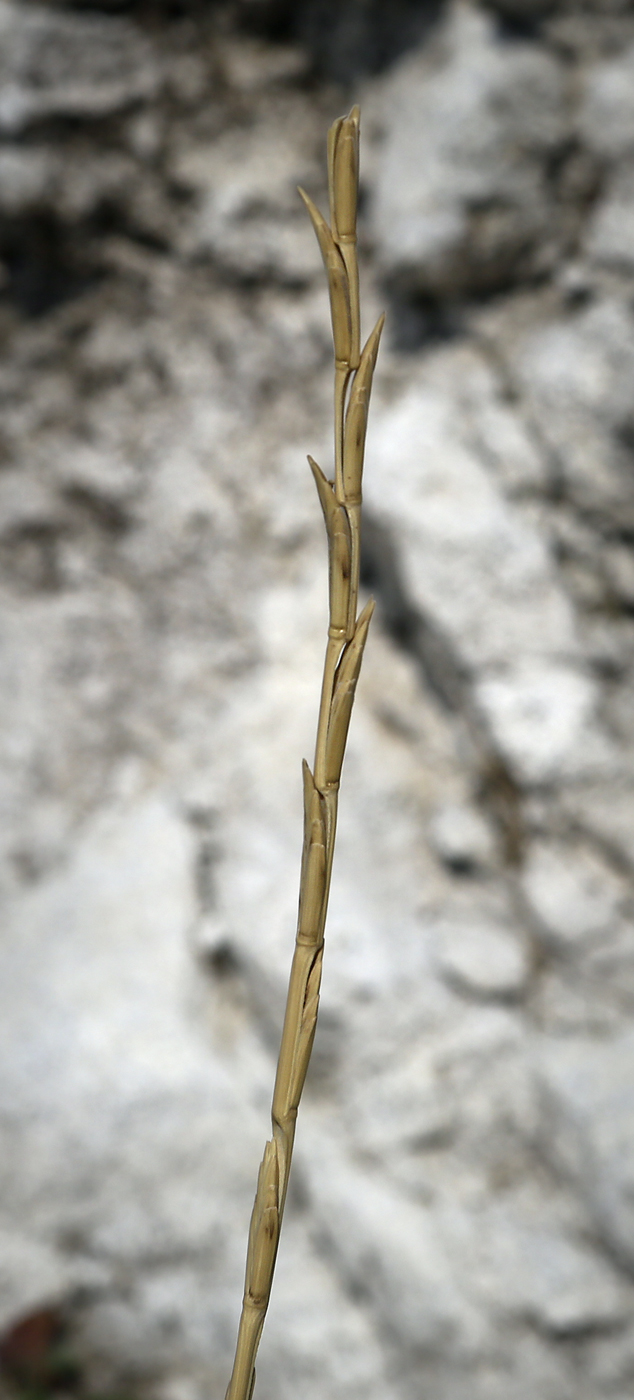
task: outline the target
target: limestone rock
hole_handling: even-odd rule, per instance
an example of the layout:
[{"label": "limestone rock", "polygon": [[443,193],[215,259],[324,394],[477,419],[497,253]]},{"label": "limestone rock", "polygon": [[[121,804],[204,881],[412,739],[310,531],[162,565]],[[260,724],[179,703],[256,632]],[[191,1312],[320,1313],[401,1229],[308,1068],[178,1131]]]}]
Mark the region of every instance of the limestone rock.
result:
[{"label": "limestone rock", "polygon": [[546,162],[566,137],[567,123],[563,82],[557,62],[531,43],[499,44],[491,19],[466,6],[453,9],[435,50],[406,59],[388,80],[384,99],[386,132],[373,201],[373,227],[380,263],[387,277],[402,289],[448,296],[503,284],[519,271],[546,265],[553,259],[553,210],[547,188]]},{"label": "limestone rock", "polygon": [[634,1266],[634,1214],[632,1209],[633,1189],[634,1094],[632,1086],[631,1065],[634,1046],[630,1031],[602,1043],[588,1044],[573,1040],[543,1045],[540,1072],[544,1091],[543,1144],[551,1159],[578,1182],[586,1198],[596,1227],[610,1251],[630,1269]]},{"label": "limestone rock", "polygon": [[619,909],[627,895],[627,884],[597,851],[580,845],[558,843],[542,840],[531,845],[522,874],[522,887],[528,902],[536,917],[544,938],[560,951],[573,950],[580,942],[609,932],[618,917]]},{"label": "limestone rock", "polygon": [[314,237],[297,192],[297,185],[311,184],[311,163],[307,153],[313,135],[290,113],[284,141],[264,121],[256,131],[230,131],[214,141],[210,148],[188,149],[172,160],[173,175],[183,187],[197,191],[197,213],[183,243],[189,253],[212,255],[241,279],[274,275],[291,282],[310,280],[319,268]]},{"label": "limestone rock", "polygon": [[500,488],[481,447],[475,444],[458,410],[460,379],[470,364],[460,354],[443,356],[375,418],[368,462],[368,500],[399,542],[403,583],[407,598],[423,617],[431,618],[452,647],[459,669],[473,680],[474,699],[506,760],[524,783],[542,782],[560,774],[599,769],[610,761],[610,748],[596,721],[596,685],[582,667],[569,602],[557,579],[542,539]]},{"label": "limestone rock", "polygon": [[527,950],[512,929],[483,918],[477,907],[469,919],[464,910],[461,918],[453,918],[450,909],[436,930],[439,964],[444,976],[463,993],[479,998],[514,998],[521,994],[527,981],[528,969]]},{"label": "limestone rock", "polygon": [[581,103],[577,120],[582,139],[597,154],[612,160],[634,153],[634,102],[633,89],[634,67],[634,46],[628,46],[623,53],[589,66],[583,76]]},{"label": "limestone rock", "polygon": [[474,807],[462,806],[455,804],[445,804],[434,812],[430,825],[429,836],[433,847],[449,868],[459,871],[471,871],[489,866],[494,858],[496,851],[495,837],[483,814]]},{"label": "limestone rock", "polygon": [[631,466],[627,438],[634,373],[634,324],[629,307],[615,297],[602,297],[570,316],[552,320],[518,335],[509,347],[509,361],[539,427],[555,458],[559,474],[567,492],[581,510],[598,512],[606,521],[623,523],[634,517],[634,502],[631,489]]},{"label": "limestone rock", "polygon": [[[263,6],[141,7],[75,5],[0,3],[2,259],[0,396],[0,900],[0,1322],[7,1328],[50,1307],[63,1318],[80,1372],[77,1395],[193,1400],[224,1394],[235,1337],[255,1176],[265,1139],[296,916],[301,830],[301,756],[311,757],[326,627],[327,555],[305,451],[331,470],[329,323],[318,251],[293,187],[298,179],[324,204],[323,134],[335,99],[303,54],[278,39],[246,38],[239,25]],[[609,1400],[632,1391],[631,1029],[634,1012],[634,704],[631,564],[632,320],[626,237],[605,211],[629,201],[628,15],[552,13],[541,26],[532,0],[496,0],[482,12],[468,1],[440,12],[424,49],[365,86],[362,245],[366,325],[387,272],[403,298],[466,295],[462,307],[438,305],[425,345],[405,355],[383,338],[368,435],[365,583],[378,597],[346,754],[317,1038],[299,1124],[277,1279],[258,1366],[257,1398],[429,1400]],[[337,34],[389,30],[395,46],[406,0],[386,12],[341,0]]]},{"label": "limestone rock", "polygon": [[6,133],[17,132],[32,122],[55,117],[103,117],[157,91],[160,73],[150,47],[133,25],[120,19],[62,13],[45,6],[24,6],[3,0],[0,9],[0,48],[2,55],[0,74],[0,128]]},{"label": "limestone rock", "polygon": [[602,266],[619,270],[631,271],[634,262],[632,250],[634,239],[634,170],[630,163],[607,180],[607,188],[589,225],[585,242],[585,251],[590,260]]}]

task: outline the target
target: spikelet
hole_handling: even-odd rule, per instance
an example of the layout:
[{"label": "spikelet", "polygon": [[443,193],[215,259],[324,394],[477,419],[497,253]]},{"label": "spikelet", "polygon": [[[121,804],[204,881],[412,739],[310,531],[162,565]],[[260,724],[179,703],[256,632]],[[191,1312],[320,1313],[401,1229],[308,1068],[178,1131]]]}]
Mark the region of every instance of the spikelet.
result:
[{"label": "spikelet", "polygon": [[350,594],[351,551],[350,525],[346,511],[337,501],[334,490],[313,458],[309,454],[308,459],[316,484],[325,520],[329,546],[329,618],[331,635],[344,634],[348,618]]},{"label": "spikelet", "polygon": [[252,1215],[248,1250],[245,1293],[252,1305],[257,1308],[265,1307],[268,1300],[277,1247],[279,1228],[279,1172],[277,1144],[274,1139],[267,1142],[259,1172],[255,1201]]},{"label": "spikelet", "polygon": [[348,366],[350,360],[352,332],[348,276],[342,255],[325,220],[311,199],[302,188],[298,186],[298,191],[308,211],[319,245],[328,279],[335,360]]},{"label": "spikelet", "polygon": [[346,118],[340,117],[329,127],[327,147],[328,175],[329,197],[331,227],[333,236],[338,241],[337,217],[335,186],[335,155],[339,134]]},{"label": "spikelet", "polygon": [[333,698],[327,734],[325,769],[327,786],[336,786],[339,782],[353,702],[369,625],[374,609],[374,600],[369,600],[359,617],[353,637],[345,649],[336,674]]},{"label": "spikelet", "polygon": [[361,489],[370,392],[380,339],[385,319],[383,314],[377,322],[365,345],[351,389],[345,423],[343,462],[343,485],[346,504],[360,504],[362,493]]},{"label": "spikelet", "polygon": [[333,179],[336,228],[336,238],[339,243],[356,240],[359,162],[359,109],[356,105],[338,127],[333,152]]},{"label": "spikelet", "polygon": [[300,890],[297,942],[316,947],[322,937],[322,913],[324,901],[326,866],[326,837],[324,816],[322,808],[323,799],[316,787],[308,764],[303,762],[304,808],[304,841]]},{"label": "spikelet", "polygon": [[317,952],[309,973],[297,1047],[292,1070],[289,1097],[291,1111],[298,1107],[305,1080],[313,1044],[317,1020],[323,956],[323,945]]},{"label": "spikelet", "polygon": [[[369,396],[382,322],[378,323],[360,357],[358,278],[356,254],[359,112],[355,107],[347,117],[336,120],[328,135],[328,172],[331,228],[303,190],[299,190],[313,223],[328,277],[335,357],[335,487],[312,458],[308,457],[325,519],[329,553],[329,623],[313,772],[303,764],[304,832],[296,944],[292,962],[272,1106],[273,1137],[264,1151],[250,1226],[244,1297],[232,1374],[225,1400],[252,1400],[255,1377],[255,1360],[268,1304],[292,1157],[296,1118],[311,1053],[318,1012],[326,917],[336,832],[338,787],[355,691],[373,605],[371,601],[357,618],[359,571],[361,478]],[[345,407],[350,375],[356,369],[346,413]]]}]

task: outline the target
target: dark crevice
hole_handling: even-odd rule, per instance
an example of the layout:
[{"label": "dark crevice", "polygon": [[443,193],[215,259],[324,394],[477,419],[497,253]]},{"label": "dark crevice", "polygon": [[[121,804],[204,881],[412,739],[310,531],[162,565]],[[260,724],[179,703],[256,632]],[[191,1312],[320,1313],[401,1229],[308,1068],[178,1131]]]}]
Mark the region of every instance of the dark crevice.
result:
[{"label": "dark crevice", "polygon": [[4,270],[3,296],[17,307],[25,316],[36,318],[81,295],[95,285],[103,275],[102,270],[91,265],[85,251],[51,212],[42,212],[20,220],[6,221],[0,234],[0,257]]},{"label": "dark crevice", "polygon": [[464,309],[454,303],[437,299],[423,294],[417,295],[387,287],[386,294],[389,299],[389,320],[392,348],[401,353],[416,353],[422,349],[457,337],[464,329]]},{"label": "dark crevice", "polygon": [[72,507],[90,524],[105,534],[116,538],[126,533],[132,526],[132,520],[120,504],[95,490],[75,484],[65,489],[63,495],[66,502]]},{"label": "dark crevice", "polygon": [[205,965],[213,976],[221,982],[241,975],[244,970],[238,951],[230,941],[225,939],[221,941],[210,950],[205,953],[204,959]]},{"label": "dark crevice", "polygon": [[444,7],[444,0],[395,0],[388,6],[381,0],[308,0],[301,4],[294,0],[242,0],[237,9],[238,22],[244,28],[275,40],[296,43],[306,48],[311,56],[315,72],[320,76],[347,85],[363,76],[383,71],[408,50],[421,44],[437,21]]}]

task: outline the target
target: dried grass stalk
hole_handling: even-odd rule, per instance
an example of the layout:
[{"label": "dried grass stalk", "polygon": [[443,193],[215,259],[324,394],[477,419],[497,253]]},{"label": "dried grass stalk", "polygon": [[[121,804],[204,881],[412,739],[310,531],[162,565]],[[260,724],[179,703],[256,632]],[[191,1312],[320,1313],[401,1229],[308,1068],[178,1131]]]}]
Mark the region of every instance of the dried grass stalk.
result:
[{"label": "dried grass stalk", "polygon": [[225,1400],[250,1400],[255,1382],[255,1359],[269,1300],[291,1163],[297,1111],[310,1058],[317,1019],[326,916],[336,832],[338,790],[354,696],[374,603],[369,602],[358,617],[361,486],[369,399],[383,321],[381,317],[360,355],[360,339],[356,228],[358,179],[359,109],[355,106],[347,117],[338,119],[330,129],[328,140],[330,227],[308,196],[300,189],[321,249],[329,285],[335,364],[335,481],[330,483],[313,458],[308,458],[325,519],[329,556],[329,623],[313,773],[304,762],[304,833],[297,932],[272,1104],[273,1137],[266,1146],[260,1170],[249,1235],[244,1295],[234,1365]]}]

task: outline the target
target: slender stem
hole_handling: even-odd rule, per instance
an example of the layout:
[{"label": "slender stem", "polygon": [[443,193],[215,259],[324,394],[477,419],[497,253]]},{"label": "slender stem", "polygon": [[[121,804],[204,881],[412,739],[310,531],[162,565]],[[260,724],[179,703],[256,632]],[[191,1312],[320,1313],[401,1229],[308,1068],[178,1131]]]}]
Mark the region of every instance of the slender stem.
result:
[{"label": "slender stem", "polygon": [[[333,228],[325,233],[336,240],[338,223],[349,232],[339,245],[346,270],[326,259],[334,306],[333,329],[336,356],[350,353],[348,359],[335,358],[334,413],[335,457],[334,499],[332,488],[315,463],[311,463],[326,520],[330,553],[330,615],[315,750],[314,777],[305,766],[305,829],[299,916],[272,1105],[272,1137],[265,1146],[251,1219],[243,1300],[233,1370],[225,1400],[251,1400],[255,1379],[255,1360],[269,1300],[291,1165],[298,1106],[309,1061],[317,1017],[325,928],[336,836],[339,779],[352,703],[371,611],[369,604],[357,621],[360,538],[360,490],[363,444],[358,469],[358,488],[346,494],[344,479],[344,434],[347,392],[351,374],[358,367],[360,355],[358,269],[355,240],[349,231],[356,227],[356,163],[348,160],[351,128],[358,133],[358,110],[354,108],[350,116],[335,123],[329,135],[329,175]],[[311,213],[321,245],[325,236],[319,211]],[[341,339],[341,326],[350,330],[349,340]],[[340,160],[339,140],[349,143]]]},{"label": "slender stem", "polygon": [[353,636],[355,627],[360,579],[361,516],[361,506],[356,504],[347,506],[347,512],[350,525],[351,539],[351,555],[350,598],[347,629],[347,640]]},{"label": "slender stem", "polygon": [[326,649],[316,743],[314,773],[316,786],[322,791],[325,785],[325,757],[327,733],[331,707],[335,673],[337,664],[345,638],[341,636],[329,636]]},{"label": "slender stem", "polygon": [[336,360],[335,365],[334,396],[334,430],[335,452],[335,494],[339,503],[343,505],[345,498],[343,479],[343,452],[346,392],[350,373],[350,365]]},{"label": "slender stem", "polygon": [[360,352],[360,305],[358,260],[356,239],[340,237],[339,246],[346,268],[348,276],[351,319],[351,338],[350,369],[354,370],[359,366]]}]

